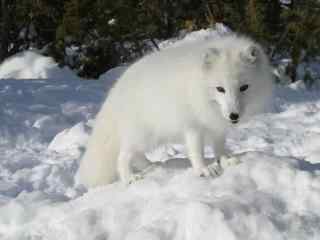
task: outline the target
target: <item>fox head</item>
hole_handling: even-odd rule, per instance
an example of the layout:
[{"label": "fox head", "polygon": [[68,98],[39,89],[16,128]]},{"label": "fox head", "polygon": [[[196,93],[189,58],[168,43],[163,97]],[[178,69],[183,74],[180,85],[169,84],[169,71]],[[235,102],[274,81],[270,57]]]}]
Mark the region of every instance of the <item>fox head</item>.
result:
[{"label": "fox head", "polygon": [[211,103],[218,106],[223,117],[228,121],[235,124],[254,112],[259,107],[263,104],[270,89],[271,80],[270,79],[270,71],[267,59],[262,50],[259,46],[251,42],[237,45],[237,41],[234,48],[207,48],[203,58],[203,69],[205,77],[208,99]]}]

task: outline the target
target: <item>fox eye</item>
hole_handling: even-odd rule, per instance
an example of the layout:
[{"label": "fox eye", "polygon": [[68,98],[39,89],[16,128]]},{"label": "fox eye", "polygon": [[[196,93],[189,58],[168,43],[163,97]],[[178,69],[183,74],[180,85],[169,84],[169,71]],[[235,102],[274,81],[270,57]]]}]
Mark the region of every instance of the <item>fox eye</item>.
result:
[{"label": "fox eye", "polygon": [[239,90],[241,91],[239,92],[243,92],[246,91],[249,87],[249,85],[247,84],[243,85],[242,85]]},{"label": "fox eye", "polygon": [[218,86],[217,88],[216,86],[217,91],[223,93],[225,93],[225,89],[222,87]]}]

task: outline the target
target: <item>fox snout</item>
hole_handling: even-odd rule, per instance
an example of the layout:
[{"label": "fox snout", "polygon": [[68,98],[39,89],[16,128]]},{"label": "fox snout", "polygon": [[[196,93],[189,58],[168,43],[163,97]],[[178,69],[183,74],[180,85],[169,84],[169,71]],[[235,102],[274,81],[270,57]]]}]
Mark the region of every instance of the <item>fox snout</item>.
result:
[{"label": "fox snout", "polygon": [[239,118],[239,114],[237,113],[232,112],[229,116],[229,118],[233,124],[239,123],[238,122]]}]

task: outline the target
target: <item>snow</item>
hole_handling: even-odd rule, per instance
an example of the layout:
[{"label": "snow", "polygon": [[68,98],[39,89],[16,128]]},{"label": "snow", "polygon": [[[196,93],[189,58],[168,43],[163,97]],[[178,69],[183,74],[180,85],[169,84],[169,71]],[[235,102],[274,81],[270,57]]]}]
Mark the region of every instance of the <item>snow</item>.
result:
[{"label": "snow", "polygon": [[161,42],[158,45],[159,48],[162,49],[170,47],[176,47],[181,45],[182,44],[187,44],[196,41],[200,39],[202,40],[207,39],[214,39],[220,37],[224,35],[232,34],[231,30],[225,25],[224,25],[220,23],[216,23],[215,28],[215,30],[208,30],[202,29],[197,31],[189,32],[191,33],[182,32],[180,37],[176,38],[169,39]]},{"label": "snow", "polygon": [[[92,240],[142,240],[173,240],[214,239],[218,240],[253,239],[320,239],[320,92],[307,90],[299,83],[288,86],[277,86],[274,101],[274,112],[258,116],[230,131],[228,135],[227,144],[233,154],[241,160],[240,164],[226,168],[224,174],[217,178],[201,178],[193,175],[189,162],[185,159],[184,147],[180,145],[165,145],[148,154],[149,159],[163,163],[148,172],[143,179],[127,187],[118,182],[88,191],[74,184],[73,179],[93,123],[93,119],[105,98],[105,93],[126,68],[119,67],[101,76],[101,81],[82,81],[57,68],[55,63],[26,52],[16,59],[21,63],[7,61],[0,66],[1,79],[0,86],[1,107],[0,146],[0,240],[28,240],[33,239],[54,240],[58,239],[75,240],[81,239]],[[167,46],[177,44],[217,33],[202,30],[184,39],[167,41]],[[213,157],[211,150],[206,148],[207,157]],[[47,73],[56,68],[57,75]],[[41,63],[48,62],[41,67],[36,59]],[[24,76],[33,79],[23,80]],[[39,75],[40,68],[45,70]]]},{"label": "snow", "polygon": [[127,66],[118,66],[116,67],[111,69],[104,73],[99,76],[99,80],[102,81],[106,82],[107,85],[110,86],[114,83],[114,81],[120,77],[126,70],[129,67]]},{"label": "snow", "polygon": [[[77,156],[82,153],[78,151],[81,147],[86,145],[87,139],[89,134],[87,129],[88,129],[82,121],[71,128],[70,129],[66,129],[56,135],[49,145],[48,148],[49,150],[57,152],[65,152],[69,154],[73,154]],[[60,143],[65,143],[63,144]]]},{"label": "snow", "polygon": [[281,0],[279,1],[283,4],[291,4],[291,0]]},{"label": "snow", "polygon": [[0,67],[0,79],[9,79],[7,78],[16,79],[46,79],[50,78],[59,79],[78,79],[70,69],[66,67],[62,69],[58,67],[58,64],[54,62],[53,58],[43,56],[39,54],[36,50],[29,50],[17,54],[9,58],[2,63]]}]

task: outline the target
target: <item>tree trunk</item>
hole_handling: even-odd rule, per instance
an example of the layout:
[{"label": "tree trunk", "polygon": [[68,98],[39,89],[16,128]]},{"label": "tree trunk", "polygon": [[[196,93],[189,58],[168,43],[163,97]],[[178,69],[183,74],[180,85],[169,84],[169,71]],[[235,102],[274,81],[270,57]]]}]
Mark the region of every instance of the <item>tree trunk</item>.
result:
[{"label": "tree trunk", "polygon": [[1,62],[7,57],[8,53],[8,28],[9,20],[8,15],[9,17],[8,10],[9,12],[8,5],[8,4],[6,0],[1,0],[1,13],[2,17],[1,22],[1,29],[0,56],[0,62]]},{"label": "tree trunk", "polygon": [[297,77],[297,69],[300,61],[301,53],[301,49],[297,46],[293,46],[292,50],[291,51],[291,56],[292,62],[288,65],[287,70],[287,74],[291,79],[292,82],[296,82],[298,80]]}]

